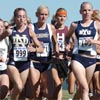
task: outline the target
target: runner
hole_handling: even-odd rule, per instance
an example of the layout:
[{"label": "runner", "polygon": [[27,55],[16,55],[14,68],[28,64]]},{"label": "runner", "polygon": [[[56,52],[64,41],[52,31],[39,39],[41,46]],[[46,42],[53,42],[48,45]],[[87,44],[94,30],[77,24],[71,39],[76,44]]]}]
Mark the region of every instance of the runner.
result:
[{"label": "runner", "polygon": [[[5,38],[1,41],[0,42],[0,100],[3,100],[6,96],[8,92],[9,88],[9,78],[7,72],[7,60],[8,48],[8,44],[9,44],[7,40],[7,37]],[[6,28],[3,20],[1,18],[0,21],[0,34],[2,34],[5,29]]]},{"label": "runner", "polygon": [[68,74],[68,59],[65,57],[69,55],[65,55],[69,53],[65,51],[66,43],[67,45],[66,41],[69,41],[66,39],[67,37],[68,28],[65,24],[65,22],[67,17],[67,13],[66,9],[62,8],[58,8],[55,15],[51,21],[51,23],[55,26],[56,30],[57,41],[59,46],[59,60],[57,57],[58,62],[56,63],[55,59],[56,55],[54,53],[53,57],[54,55],[54,61],[52,65],[52,71],[53,79],[55,83],[55,86],[54,95],[53,99],[62,100],[62,85],[64,81]]},{"label": "runner", "polygon": [[[92,84],[91,82],[92,86],[92,90],[90,87],[90,92],[91,100],[93,99],[98,100],[100,99],[100,46],[98,45],[96,45],[97,55],[97,62],[96,66],[92,80]],[[94,10],[93,12],[92,19],[96,21],[99,21],[100,23],[100,10]],[[92,97],[91,95],[92,92]],[[100,40],[100,39],[99,38],[99,40]]]},{"label": "runner", "polygon": [[[41,45],[39,41],[38,41],[36,36],[34,32],[25,25],[25,23],[27,19],[27,13],[25,9],[23,8],[16,8],[14,11],[14,16],[12,21],[14,22],[14,26],[10,28],[6,28],[8,29],[2,34],[0,34],[0,40],[1,40],[7,36],[9,36],[10,44],[12,45],[10,45],[11,47],[9,55],[8,68],[8,74],[10,79],[13,84],[13,89],[11,95],[11,99],[14,100],[18,100],[19,96],[23,89],[27,79],[29,72],[30,63],[28,49],[31,52],[35,52],[39,51],[42,52],[43,50]],[[33,38],[33,41],[34,39],[36,46],[37,44],[37,49],[32,47],[31,48],[29,44],[31,39],[29,38]]]},{"label": "runner", "polygon": [[[47,20],[49,16],[49,11],[48,7],[44,5],[40,5],[37,9],[36,13],[37,21],[35,24],[34,22],[32,27],[34,32],[36,33],[37,37],[43,46],[44,48],[44,52],[40,54],[41,53],[36,53],[35,56],[32,52],[31,55],[31,57],[30,58],[32,62],[32,64],[30,70],[30,76],[32,83],[34,98],[34,100],[37,99],[41,100],[39,99],[41,99],[43,95],[41,95],[40,90],[43,93],[47,93],[46,91],[44,92],[45,88],[44,90],[45,86],[46,88],[45,83],[42,84],[43,80],[47,78],[45,77],[49,75],[43,75],[44,72],[47,71],[47,70],[49,67],[52,56],[52,47],[55,47],[55,51],[57,55],[59,53],[57,41],[56,40],[55,29],[53,25],[46,23]],[[41,83],[42,85],[42,87],[40,87],[40,85]],[[48,95],[50,95],[49,93]],[[43,89],[40,89],[41,88]]]},{"label": "runner", "polygon": [[76,37],[74,42],[75,42],[71,64],[72,68],[71,66],[73,72],[74,72],[75,77],[79,83],[80,84],[80,88],[76,93],[74,97],[74,99],[78,99],[77,100],[81,98],[83,100],[89,100],[89,85],[91,78],[92,80],[93,73],[95,69],[96,63],[96,45],[99,44],[100,46],[100,42],[98,41],[97,41],[100,36],[100,23],[96,21],[94,21],[92,20],[93,8],[92,4],[88,2],[83,2],[80,7],[80,13],[82,16],[82,20],[74,22],[72,22],[69,30],[69,36],[71,36],[74,32]]}]

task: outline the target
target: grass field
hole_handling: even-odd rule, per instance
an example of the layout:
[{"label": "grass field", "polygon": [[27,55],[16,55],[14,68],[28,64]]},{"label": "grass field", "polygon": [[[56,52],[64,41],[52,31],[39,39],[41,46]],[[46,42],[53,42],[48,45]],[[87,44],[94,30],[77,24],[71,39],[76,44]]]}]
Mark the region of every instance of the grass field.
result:
[{"label": "grass field", "polygon": [[[66,82],[64,82],[63,87],[63,96],[62,100],[68,100],[69,98],[73,98],[74,93],[73,95],[72,95],[68,93],[67,88]],[[4,99],[5,100],[11,100],[9,96],[8,98]],[[27,100],[28,100],[28,99],[27,98]]]},{"label": "grass field", "polygon": [[[68,100],[68,99],[73,97],[73,95],[70,95],[67,90],[64,90],[63,88],[63,96],[62,100]],[[11,100],[10,97],[5,99],[3,100]]]},{"label": "grass field", "polygon": [[69,98],[73,98],[73,95],[69,94],[67,90],[63,90],[63,96],[62,100],[68,100]]},{"label": "grass field", "polygon": [[64,82],[63,87],[63,96],[62,100],[68,100],[69,98],[73,98],[73,95],[75,94],[69,94],[67,90],[67,86],[66,82]]},{"label": "grass field", "polygon": [[[73,98],[73,95],[69,94],[68,91],[63,89],[63,96],[62,100],[68,100],[69,98]],[[4,99],[5,100],[11,100],[9,96],[8,98]]]}]

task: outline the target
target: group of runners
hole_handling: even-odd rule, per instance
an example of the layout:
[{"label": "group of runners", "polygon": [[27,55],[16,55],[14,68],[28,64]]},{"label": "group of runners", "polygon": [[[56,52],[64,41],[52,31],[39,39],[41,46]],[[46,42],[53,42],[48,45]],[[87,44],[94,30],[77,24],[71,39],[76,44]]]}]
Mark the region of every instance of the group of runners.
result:
[{"label": "group of runners", "polygon": [[[10,95],[11,100],[23,100],[27,99],[34,100],[41,100],[45,99],[50,100],[62,100],[62,89],[65,79],[68,86],[68,90],[70,94],[75,93],[73,100],[90,100],[95,99],[99,100],[100,98],[100,41],[100,10],[94,10],[92,4],[89,2],[83,2],[80,7],[80,14],[82,15],[82,19],[78,21],[73,21],[69,27],[65,24],[68,14],[67,10],[64,8],[58,8],[51,20],[51,23],[46,23],[49,16],[49,8],[44,5],[40,5],[37,9],[36,13],[37,21],[32,24],[30,17],[29,17],[25,8],[17,8],[14,10],[13,17],[9,23],[0,18],[0,100],[2,100]],[[75,84],[77,88],[74,92],[75,87]],[[88,95],[92,93],[92,96]]]}]

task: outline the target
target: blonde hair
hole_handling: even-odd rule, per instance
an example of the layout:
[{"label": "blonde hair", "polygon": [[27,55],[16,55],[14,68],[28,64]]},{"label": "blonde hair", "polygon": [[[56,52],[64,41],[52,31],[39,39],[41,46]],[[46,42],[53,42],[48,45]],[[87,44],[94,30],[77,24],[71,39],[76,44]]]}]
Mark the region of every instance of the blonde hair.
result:
[{"label": "blonde hair", "polygon": [[37,17],[38,12],[39,14],[42,9],[47,9],[48,11],[48,16],[49,14],[49,8],[48,7],[44,5],[40,5],[37,9],[36,14]]},{"label": "blonde hair", "polygon": [[27,22],[25,23],[30,24],[31,24],[31,19],[28,15],[27,18]]},{"label": "blonde hair", "polygon": [[83,6],[87,4],[91,5],[91,6],[93,10],[93,7],[91,3],[89,2],[83,2],[80,7],[80,10],[82,10]]},{"label": "blonde hair", "polygon": [[100,10],[94,10],[92,15],[92,19],[95,20],[100,21]]}]

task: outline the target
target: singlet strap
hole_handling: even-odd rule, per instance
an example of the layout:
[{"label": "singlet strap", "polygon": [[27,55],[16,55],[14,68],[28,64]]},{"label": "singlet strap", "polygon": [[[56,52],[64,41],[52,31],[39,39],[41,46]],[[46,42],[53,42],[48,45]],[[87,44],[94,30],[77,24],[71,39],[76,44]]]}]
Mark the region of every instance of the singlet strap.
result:
[{"label": "singlet strap", "polygon": [[47,24],[50,35],[50,39],[52,42],[52,33],[50,24]]}]

